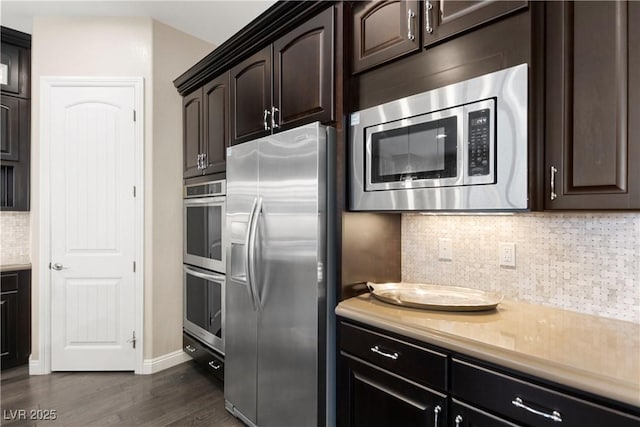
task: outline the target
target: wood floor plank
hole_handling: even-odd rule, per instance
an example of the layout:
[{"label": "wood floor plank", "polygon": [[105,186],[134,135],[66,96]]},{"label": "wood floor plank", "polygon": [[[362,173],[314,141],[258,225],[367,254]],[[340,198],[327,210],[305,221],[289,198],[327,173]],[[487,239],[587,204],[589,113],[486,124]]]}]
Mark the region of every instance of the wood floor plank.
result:
[{"label": "wood floor plank", "polygon": [[[147,427],[182,426],[244,427],[243,423],[232,416],[224,409],[224,397],[222,383],[198,368],[194,362],[188,362],[152,375],[137,375],[119,372],[61,372],[43,376],[29,376],[26,367],[20,367],[5,371],[0,376],[0,389],[1,425],[13,427],[42,426],[88,427],[93,426],[143,426]],[[56,410],[57,417],[56,421],[12,420],[10,415],[19,409],[30,410],[45,409]]]}]

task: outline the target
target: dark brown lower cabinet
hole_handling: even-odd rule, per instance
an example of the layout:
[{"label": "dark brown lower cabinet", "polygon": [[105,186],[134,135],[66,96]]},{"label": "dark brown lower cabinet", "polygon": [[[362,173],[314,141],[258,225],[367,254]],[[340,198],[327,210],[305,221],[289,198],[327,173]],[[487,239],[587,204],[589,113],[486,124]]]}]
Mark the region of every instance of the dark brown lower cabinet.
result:
[{"label": "dark brown lower cabinet", "polygon": [[349,395],[350,410],[344,424],[353,427],[386,427],[390,426],[417,427],[446,426],[446,395],[424,387],[366,363],[344,354],[342,361],[345,365],[348,380],[346,385]]},{"label": "dark brown lower cabinet", "polygon": [[[440,348],[436,348],[396,334],[347,320],[340,320],[338,329],[339,349],[337,376],[337,425],[343,427],[410,426],[491,427],[523,426],[540,427],[551,426],[592,427],[608,426],[625,427],[640,426],[640,408],[574,390],[476,359]],[[444,388],[426,386],[441,382]]]},{"label": "dark brown lower cabinet", "polygon": [[0,364],[2,370],[28,363],[31,347],[31,270],[20,270],[22,271],[4,272],[0,274],[0,282],[1,286],[0,299]]},{"label": "dark brown lower cabinet", "polygon": [[209,373],[219,380],[224,382],[224,357],[210,349],[198,340],[186,333],[183,333],[183,351],[193,358],[196,363]]},{"label": "dark brown lower cabinet", "polygon": [[450,417],[451,425],[458,427],[516,427],[517,425],[488,413],[472,406],[467,405],[455,399],[451,399],[451,406]]}]

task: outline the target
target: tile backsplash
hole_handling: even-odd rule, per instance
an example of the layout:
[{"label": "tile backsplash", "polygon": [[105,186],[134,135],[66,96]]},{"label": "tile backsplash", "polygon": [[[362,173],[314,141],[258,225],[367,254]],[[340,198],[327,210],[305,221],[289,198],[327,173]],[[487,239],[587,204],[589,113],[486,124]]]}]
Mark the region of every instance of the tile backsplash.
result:
[{"label": "tile backsplash", "polygon": [[[402,281],[470,287],[483,290],[500,292],[507,298],[640,323],[640,213],[530,213],[505,216],[434,216],[415,214],[402,214]],[[515,268],[499,266],[499,247],[502,242],[515,244]],[[439,239],[450,239],[452,253],[451,260],[439,260]]]},{"label": "tile backsplash", "polygon": [[5,265],[30,263],[30,212],[0,212],[0,264]]}]

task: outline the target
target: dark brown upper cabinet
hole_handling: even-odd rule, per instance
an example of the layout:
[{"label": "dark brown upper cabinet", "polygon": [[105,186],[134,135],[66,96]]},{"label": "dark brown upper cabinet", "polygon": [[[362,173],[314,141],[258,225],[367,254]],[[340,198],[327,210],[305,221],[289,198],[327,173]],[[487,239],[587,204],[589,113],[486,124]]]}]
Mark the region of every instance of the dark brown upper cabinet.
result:
[{"label": "dark brown upper cabinet", "polygon": [[472,0],[468,1],[454,0],[444,0],[434,1],[424,0],[423,5],[423,43],[425,47],[441,41],[454,35],[481,25],[513,11],[527,7],[528,1],[518,1]]},{"label": "dark brown upper cabinet", "polygon": [[352,69],[354,73],[360,72],[421,49],[420,42],[420,1],[369,1],[369,2],[353,2],[353,23]]},{"label": "dark brown upper cabinet", "polygon": [[224,73],[201,88],[183,98],[183,122],[184,126],[183,145],[183,177],[187,178],[224,172],[226,168],[226,149],[229,145],[229,73]]},{"label": "dark brown upper cabinet", "polygon": [[28,211],[30,194],[29,188],[30,180],[30,58],[31,35],[1,26],[0,69],[0,120],[0,209],[15,211]]},{"label": "dark brown upper cabinet", "polygon": [[300,25],[274,42],[232,68],[230,80],[231,108],[231,144],[233,145],[283,130],[315,121],[327,122],[334,119],[333,102],[333,8],[329,8]]},{"label": "dark brown upper cabinet", "polygon": [[270,117],[272,105],[272,60],[271,45],[269,45],[232,68],[230,73],[231,87],[231,113],[232,139],[231,144],[233,145],[266,135],[270,133],[271,125]]},{"label": "dark brown upper cabinet", "polygon": [[204,132],[203,123],[203,111],[202,100],[203,92],[201,88],[183,98],[183,177],[185,178],[202,175],[201,150]]},{"label": "dark brown upper cabinet", "polygon": [[275,130],[279,129],[284,130],[315,121],[326,122],[334,118],[333,107],[333,9],[330,8],[306,22],[273,43],[274,67],[274,98]]},{"label": "dark brown upper cabinet", "polygon": [[30,100],[8,96],[3,93],[0,97],[0,114],[1,118],[0,137],[0,162],[0,209],[10,211],[29,211],[30,137]]},{"label": "dark brown upper cabinet", "polygon": [[[25,98],[29,98],[30,88],[29,82],[30,54],[30,49],[12,44],[2,42],[0,57],[0,89],[5,93]],[[5,39],[6,29],[3,33],[3,42]]]},{"label": "dark brown upper cabinet", "polygon": [[203,174],[208,175],[226,171],[226,148],[230,145],[229,128],[229,73],[225,73],[203,86],[203,92],[204,142],[202,146],[203,160]]},{"label": "dark brown upper cabinet", "polygon": [[20,156],[19,150],[20,146],[20,126],[22,111],[20,106],[22,99],[6,96],[2,96],[0,103],[0,117],[1,115],[0,142],[1,147],[0,154],[0,158],[3,160],[20,161]]},{"label": "dark brown upper cabinet", "polygon": [[545,147],[545,209],[636,209],[640,207],[640,71],[640,3],[636,2],[550,2],[546,4]]}]

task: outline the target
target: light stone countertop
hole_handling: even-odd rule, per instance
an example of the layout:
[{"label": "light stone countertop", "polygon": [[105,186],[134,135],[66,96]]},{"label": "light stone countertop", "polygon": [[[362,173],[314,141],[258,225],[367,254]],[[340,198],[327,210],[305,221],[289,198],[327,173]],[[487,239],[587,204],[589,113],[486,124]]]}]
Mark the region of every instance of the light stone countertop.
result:
[{"label": "light stone countertop", "polygon": [[22,263],[18,264],[6,264],[0,265],[0,271],[3,272],[10,272],[14,271],[27,270],[31,269],[31,263]]},{"label": "light stone countertop", "polygon": [[443,312],[406,308],[378,301],[367,293],[341,302],[336,309],[337,315],[467,355],[562,384],[636,406],[640,406],[640,324],[588,315],[549,307],[507,300],[500,303],[497,309],[489,312]]}]

